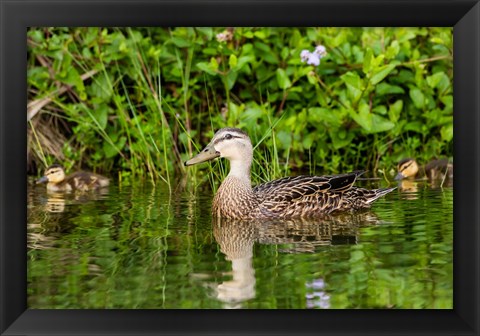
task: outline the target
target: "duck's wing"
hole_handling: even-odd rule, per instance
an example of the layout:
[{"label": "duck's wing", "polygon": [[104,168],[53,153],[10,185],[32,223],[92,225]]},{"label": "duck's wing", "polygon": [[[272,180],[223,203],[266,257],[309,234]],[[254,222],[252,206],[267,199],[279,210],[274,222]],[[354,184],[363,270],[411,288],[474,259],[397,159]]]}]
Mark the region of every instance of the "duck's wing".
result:
[{"label": "duck's wing", "polygon": [[253,190],[260,202],[266,201],[289,202],[293,200],[318,193],[334,192],[339,193],[343,192],[351,188],[358,176],[364,173],[364,171],[357,171],[345,174],[318,176],[305,176],[287,177],[279,179],[255,186]]},{"label": "duck's wing", "polygon": [[321,176],[306,176],[288,177],[262,184],[254,188],[258,203],[261,216],[268,217],[292,217],[313,216],[319,214],[327,214],[339,207],[344,193],[352,188],[355,180],[364,172],[360,171],[345,174]]},{"label": "duck's wing", "polygon": [[427,171],[427,172],[433,169],[443,169],[447,168],[449,164],[449,160],[446,158],[442,158],[444,159],[438,159],[430,161],[426,166],[425,164],[425,171]]},{"label": "duck's wing", "polygon": [[72,185],[73,189],[85,191],[95,188],[99,180],[99,176],[95,174],[87,172],[82,171],[78,171],[69,175],[64,181]]}]

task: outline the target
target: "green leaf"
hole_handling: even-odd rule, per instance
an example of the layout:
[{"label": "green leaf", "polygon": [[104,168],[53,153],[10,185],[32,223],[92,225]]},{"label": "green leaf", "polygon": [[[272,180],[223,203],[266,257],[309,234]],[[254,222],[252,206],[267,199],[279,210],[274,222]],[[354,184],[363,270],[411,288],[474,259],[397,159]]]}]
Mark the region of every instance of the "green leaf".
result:
[{"label": "green leaf", "polygon": [[378,105],[372,108],[372,112],[374,112],[378,114],[385,115],[387,114],[387,109],[385,105]]},{"label": "green leaf", "polygon": [[387,119],[376,114],[372,114],[372,128],[371,133],[384,132],[390,130],[394,128],[395,124]]},{"label": "green leaf", "polygon": [[219,65],[216,58],[215,57],[211,57],[209,64],[209,68],[213,70],[213,71],[217,71],[219,66]]},{"label": "green leaf", "polygon": [[350,98],[352,102],[356,103],[361,96],[364,89],[364,85],[363,81],[356,72],[348,72],[341,76],[342,81],[343,80],[347,87],[347,91]]},{"label": "green leaf", "polygon": [[280,68],[279,67],[276,71],[276,76],[279,87],[283,89],[284,90],[290,87],[291,86],[291,82],[287,75],[285,70]]},{"label": "green leaf", "polygon": [[254,36],[259,38],[261,39],[265,39],[267,36],[266,32],[264,30],[254,31]]},{"label": "green leaf", "polygon": [[445,104],[445,107],[449,109],[453,108],[453,96],[449,95],[444,95],[446,96],[442,96],[440,99],[443,104]]},{"label": "green leaf", "polygon": [[332,141],[333,147],[337,150],[341,148],[349,146],[355,137],[355,136],[354,132],[348,132],[347,130],[334,128],[329,127],[329,135]]},{"label": "green leaf", "polygon": [[444,45],[445,43],[446,42],[442,39],[438,37],[433,37],[429,40],[433,43],[440,44]]},{"label": "green leaf", "polygon": [[242,56],[238,58],[236,65],[232,70],[237,71],[241,70],[243,67],[254,60],[254,57],[250,55],[248,56]]},{"label": "green leaf", "polygon": [[342,123],[342,117],[337,111],[327,108],[314,107],[308,109],[308,116],[310,121],[317,123],[325,122],[334,127],[339,127]]},{"label": "green leaf", "polygon": [[233,87],[236,81],[238,74],[237,72],[231,71],[225,76],[225,78],[228,90],[231,90]]},{"label": "green leaf", "polygon": [[453,124],[447,124],[442,127],[440,131],[441,137],[443,141],[448,142],[452,141],[453,137]]},{"label": "green leaf", "polygon": [[418,121],[414,121],[406,124],[404,128],[405,131],[413,131],[419,133],[423,133],[423,123],[422,123]]},{"label": "green leaf", "polygon": [[375,133],[387,131],[393,128],[395,124],[387,119],[369,111],[369,106],[366,104],[361,104],[357,113],[351,109],[350,114],[355,121],[368,133]]},{"label": "green leaf", "polygon": [[276,137],[280,144],[282,149],[290,148],[292,143],[292,136],[291,132],[281,131],[280,131],[276,133]]},{"label": "green leaf", "polygon": [[425,97],[423,93],[417,88],[412,88],[409,93],[409,95],[413,102],[416,108],[421,109],[424,107],[425,103]]},{"label": "green leaf", "polygon": [[376,94],[380,96],[386,95],[397,94],[401,94],[405,93],[404,89],[402,87],[394,85],[391,85],[385,82],[382,82],[377,85],[376,84],[375,90]]},{"label": "green leaf", "polygon": [[240,115],[242,121],[256,122],[257,120],[261,118],[264,114],[263,110],[258,106],[254,106],[252,107],[247,107],[244,112]]},{"label": "green leaf", "polygon": [[182,48],[191,46],[191,42],[190,40],[178,37],[172,37],[172,41],[177,47]]},{"label": "green leaf", "polygon": [[449,88],[450,84],[450,80],[447,75],[443,72],[438,72],[426,78],[427,84],[432,88],[436,88],[441,92],[443,92]]},{"label": "green leaf", "polygon": [[368,48],[365,54],[363,62],[363,72],[366,74],[370,72],[371,70],[372,61],[374,57],[373,54],[373,50],[370,48]]},{"label": "green leaf", "polygon": [[213,29],[210,27],[197,27],[195,29],[207,37],[208,40],[211,40],[213,36]]},{"label": "green leaf", "polygon": [[108,113],[108,106],[106,105],[100,105],[99,107],[92,111],[91,112],[93,117],[94,117],[98,124],[101,129],[105,129],[106,125],[107,125]]},{"label": "green leaf", "polygon": [[[197,63],[196,66],[201,70],[211,75],[216,75],[218,74],[216,70],[217,70],[218,66],[215,59],[212,56],[210,63],[202,62]],[[215,62],[216,66],[214,64]]]},{"label": "green leaf", "polygon": [[122,136],[117,142],[114,147],[110,142],[107,141],[103,142],[103,150],[107,159],[113,158],[114,157],[122,150],[125,145],[126,141],[126,137]]},{"label": "green leaf", "polygon": [[399,44],[397,40],[394,40],[387,49],[385,55],[387,59],[392,59],[396,57],[400,50],[400,48]]},{"label": "green leaf", "polygon": [[403,108],[403,101],[401,100],[397,100],[397,101],[389,106],[388,115],[389,115],[390,121],[394,122],[394,123],[398,121]]},{"label": "green leaf", "polygon": [[236,67],[237,63],[237,56],[235,54],[231,54],[229,58],[229,65],[230,69],[232,69]]},{"label": "green leaf", "polygon": [[370,79],[370,83],[374,85],[375,85],[384,79],[396,66],[396,64],[387,64],[389,65],[385,65],[378,68],[373,71],[373,74]]},{"label": "green leaf", "polygon": [[315,139],[314,134],[310,133],[303,137],[302,141],[302,145],[304,149],[310,149]]},{"label": "green leaf", "polygon": [[73,86],[80,92],[86,91],[85,90],[85,89],[83,81],[80,76],[77,70],[73,67],[69,67],[68,70],[66,78],[64,80],[65,83]]}]

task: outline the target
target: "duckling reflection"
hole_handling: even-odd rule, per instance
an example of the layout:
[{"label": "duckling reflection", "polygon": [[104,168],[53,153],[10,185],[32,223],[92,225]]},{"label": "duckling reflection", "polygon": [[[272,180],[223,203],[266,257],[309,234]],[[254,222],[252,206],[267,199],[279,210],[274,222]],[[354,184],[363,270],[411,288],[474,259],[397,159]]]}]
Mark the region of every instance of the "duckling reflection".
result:
[{"label": "duckling reflection", "polygon": [[64,194],[53,192],[49,192],[45,201],[45,210],[52,213],[61,213],[65,211],[65,207],[66,203]]},{"label": "duckling reflection", "polygon": [[418,196],[419,190],[419,182],[408,179],[406,179],[398,181],[399,190],[401,193],[401,198],[409,200],[413,200],[418,199],[419,195]]},{"label": "duckling reflection", "polygon": [[108,194],[108,188],[103,188],[98,190],[94,193],[89,193],[79,192],[81,193],[68,194],[61,192],[49,191],[48,189],[42,198],[41,203],[44,207],[44,210],[51,213],[62,213],[66,211],[68,205],[75,204],[83,204],[88,202],[97,200],[101,199]]},{"label": "duckling reflection", "polygon": [[311,219],[296,219],[254,220],[250,221],[220,218],[214,218],[212,223],[214,238],[220,246],[221,252],[225,254],[227,260],[232,261],[232,280],[225,281],[217,285],[214,291],[217,299],[227,304],[231,308],[240,308],[243,302],[255,297],[255,271],[252,263],[254,243],[265,244],[286,245],[280,251],[284,253],[312,253],[322,246],[346,244],[357,244],[358,228],[379,224],[380,220],[372,211],[358,213],[345,213],[334,215],[327,215],[321,218]]}]

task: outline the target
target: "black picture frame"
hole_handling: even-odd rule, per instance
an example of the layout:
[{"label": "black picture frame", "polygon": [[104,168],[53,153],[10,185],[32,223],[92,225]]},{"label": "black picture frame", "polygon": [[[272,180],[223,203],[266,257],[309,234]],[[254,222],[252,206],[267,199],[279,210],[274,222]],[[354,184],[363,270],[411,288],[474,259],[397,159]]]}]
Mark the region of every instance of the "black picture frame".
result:
[{"label": "black picture frame", "polygon": [[[166,1],[142,0],[94,1],[0,0],[0,155],[1,159],[0,182],[0,334],[5,335],[135,335],[139,334],[262,335],[346,334],[445,335],[479,335],[479,245],[479,188],[480,6],[477,0],[415,0],[387,0],[285,1],[253,0],[233,1],[209,0]],[[454,27],[454,154],[455,161],[454,218],[454,308],[450,310],[242,310],[236,311],[212,310],[27,310],[26,275],[26,118],[26,29],[31,26],[447,26]]]}]

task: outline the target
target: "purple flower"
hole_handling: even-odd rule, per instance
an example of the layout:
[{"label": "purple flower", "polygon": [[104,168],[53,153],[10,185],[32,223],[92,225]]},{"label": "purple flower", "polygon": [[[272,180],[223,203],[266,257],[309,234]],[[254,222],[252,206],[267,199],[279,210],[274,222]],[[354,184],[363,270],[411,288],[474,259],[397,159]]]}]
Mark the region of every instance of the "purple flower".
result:
[{"label": "purple flower", "polygon": [[305,62],[310,65],[318,66],[320,63],[321,58],[323,58],[327,53],[326,54],[326,49],[324,46],[320,45],[315,48],[314,52],[310,52],[309,50],[302,50],[300,54],[300,59],[301,57],[302,62]]},{"label": "purple flower", "polygon": [[320,57],[324,57],[327,53],[326,54],[326,49],[323,45],[320,45],[316,46],[314,53],[320,56]]},{"label": "purple flower", "polygon": [[310,51],[306,50],[302,50],[300,54],[300,55],[302,62],[306,62],[307,61],[310,54],[311,54]]},{"label": "purple flower", "polygon": [[226,42],[232,40],[233,36],[232,32],[227,30],[223,32],[216,35],[216,38],[218,42],[223,43],[221,42]]}]

